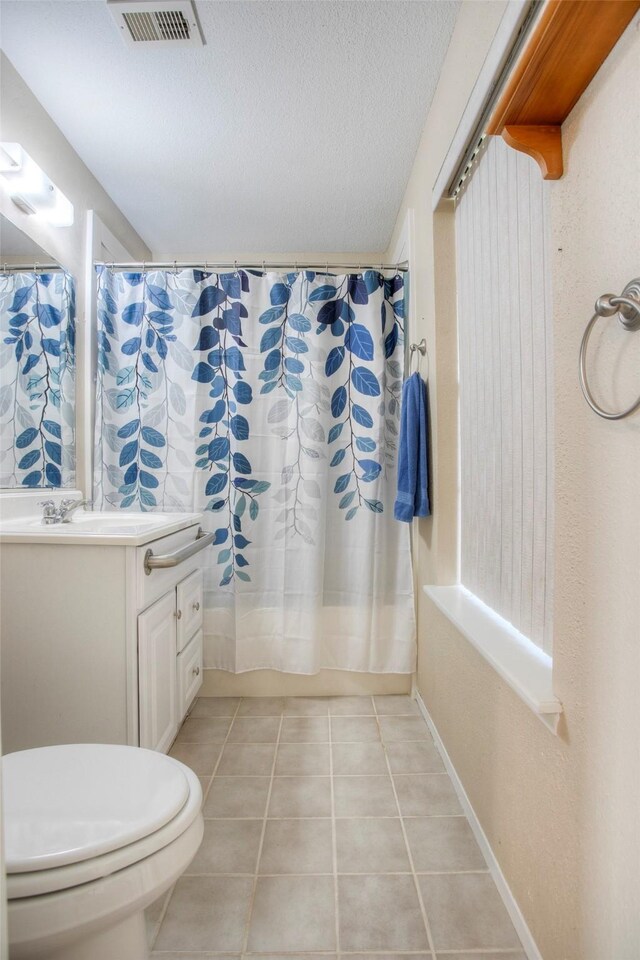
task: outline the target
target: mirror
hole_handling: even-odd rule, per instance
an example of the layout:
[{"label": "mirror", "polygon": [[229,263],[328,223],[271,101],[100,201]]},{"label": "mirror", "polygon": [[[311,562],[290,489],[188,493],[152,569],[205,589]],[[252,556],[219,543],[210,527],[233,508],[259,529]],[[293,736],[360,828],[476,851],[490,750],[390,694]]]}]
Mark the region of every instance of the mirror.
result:
[{"label": "mirror", "polygon": [[74,487],[75,481],[75,285],[72,277],[29,237],[0,214],[0,488]]}]

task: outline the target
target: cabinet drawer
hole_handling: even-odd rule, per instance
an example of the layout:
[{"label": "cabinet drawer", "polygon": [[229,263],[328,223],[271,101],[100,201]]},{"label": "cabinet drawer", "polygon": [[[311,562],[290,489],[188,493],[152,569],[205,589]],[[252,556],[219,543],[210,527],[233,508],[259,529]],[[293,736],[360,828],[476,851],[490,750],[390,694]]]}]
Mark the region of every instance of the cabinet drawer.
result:
[{"label": "cabinet drawer", "polygon": [[180,719],[184,718],[203,681],[203,631],[199,630],[182,652],[177,657],[178,691],[178,706]]},{"label": "cabinet drawer", "polygon": [[177,532],[153,541],[135,549],[135,573],[131,571],[130,575],[136,579],[136,606],[138,611],[144,610],[152,603],[174,589],[179,581],[185,579],[194,571],[201,568],[204,561],[205,552],[198,553],[174,568],[156,569],[149,575],[144,574],[144,562],[147,551],[151,549],[154,555],[171,554],[193,542],[196,538],[198,523]]},{"label": "cabinet drawer", "polygon": [[203,626],[203,576],[201,571],[197,570],[177,585],[177,652],[180,653],[198,630]]}]

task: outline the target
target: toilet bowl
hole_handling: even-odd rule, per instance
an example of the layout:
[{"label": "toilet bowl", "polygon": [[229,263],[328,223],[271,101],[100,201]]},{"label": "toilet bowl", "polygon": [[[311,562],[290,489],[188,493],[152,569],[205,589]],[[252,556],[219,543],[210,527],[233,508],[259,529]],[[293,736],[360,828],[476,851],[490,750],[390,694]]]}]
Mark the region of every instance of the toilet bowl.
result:
[{"label": "toilet bowl", "polygon": [[202,795],[198,777],[187,767],[166,755],[134,747],[98,744],[75,744],[39,748],[10,754],[2,758],[2,775],[10,960],[143,960],[148,957],[143,910],[172,885],[194,857],[203,836]]}]

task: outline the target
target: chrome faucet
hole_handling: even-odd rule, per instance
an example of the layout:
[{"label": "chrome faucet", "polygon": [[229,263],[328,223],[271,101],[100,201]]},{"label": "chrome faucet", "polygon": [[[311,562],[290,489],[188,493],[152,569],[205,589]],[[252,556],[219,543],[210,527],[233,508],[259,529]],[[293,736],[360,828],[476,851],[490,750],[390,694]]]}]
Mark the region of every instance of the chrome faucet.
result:
[{"label": "chrome faucet", "polygon": [[63,499],[57,509],[54,500],[49,499],[40,503],[43,508],[42,524],[49,525],[63,523],[70,523],[75,510],[83,506],[91,506],[93,501],[86,499]]},{"label": "chrome faucet", "polygon": [[94,501],[87,499],[80,499],[76,500],[68,499],[62,499],[59,510],[60,522],[65,523],[71,522],[72,514],[79,508],[83,506],[91,506]]}]

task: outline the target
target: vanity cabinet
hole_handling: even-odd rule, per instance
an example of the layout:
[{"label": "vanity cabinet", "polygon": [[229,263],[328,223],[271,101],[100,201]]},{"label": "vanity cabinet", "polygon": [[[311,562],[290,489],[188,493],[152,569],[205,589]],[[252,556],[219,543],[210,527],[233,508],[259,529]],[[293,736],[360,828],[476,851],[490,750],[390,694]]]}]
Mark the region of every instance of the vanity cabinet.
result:
[{"label": "vanity cabinet", "polygon": [[[198,514],[184,515],[149,532],[83,536],[77,527],[61,531],[37,529],[30,539],[8,533],[9,523],[0,528],[2,563],[0,610],[2,741],[4,752],[60,743],[83,742],[123,743],[167,752],[203,680],[203,566],[207,561],[208,549],[189,555],[199,532]],[[145,562],[150,550],[154,557],[186,553],[186,559],[172,567],[146,572]]]},{"label": "vanity cabinet", "polygon": [[138,616],[139,745],[164,752],[168,749],[202,682],[202,609],[203,603],[202,572],[196,571]]}]

